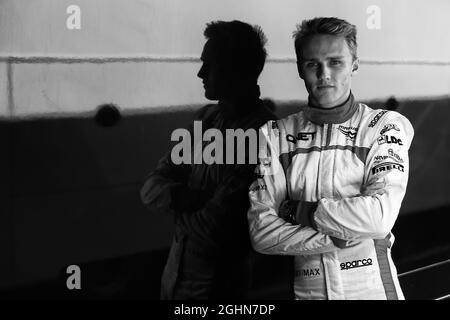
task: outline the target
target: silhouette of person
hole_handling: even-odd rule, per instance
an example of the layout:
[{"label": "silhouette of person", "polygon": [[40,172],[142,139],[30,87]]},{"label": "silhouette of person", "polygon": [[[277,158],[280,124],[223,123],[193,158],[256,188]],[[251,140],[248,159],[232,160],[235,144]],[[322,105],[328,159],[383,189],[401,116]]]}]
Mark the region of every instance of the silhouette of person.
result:
[{"label": "silhouette of person", "polygon": [[[255,163],[251,164],[251,146],[245,150],[245,163],[238,164],[236,153],[230,156],[235,159],[231,164],[211,163],[183,163],[176,166],[169,153],[159,161],[156,170],[149,174],[141,190],[141,199],[147,208],[174,215],[175,227],[173,240],[161,282],[161,299],[198,299],[245,298],[250,285],[251,275],[251,251],[246,214],[249,207],[248,189],[253,179],[257,156],[255,151]],[[216,21],[207,24],[204,34],[207,40],[201,56],[202,64],[197,76],[203,81],[205,97],[219,102],[205,106],[198,114],[198,119],[202,121],[202,130],[217,129],[225,136],[227,129],[257,130],[262,124],[275,117],[260,99],[260,92],[257,80],[263,68],[267,54],[264,47],[266,40],[261,28],[238,21]],[[196,149],[193,147],[191,160],[195,158]],[[212,141],[205,141],[202,148],[209,145]],[[231,152],[236,152],[237,144]]]},{"label": "silhouette of person", "polygon": [[317,18],[303,21],[294,34],[298,73],[304,83],[309,95],[308,104],[302,111],[277,121],[270,121],[261,129],[265,136],[267,152],[272,168],[267,175],[263,164],[258,167],[263,172],[251,187],[250,196],[251,207],[248,214],[252,243],[256,251],[267,254],[294,255],[294,292],[296,299],[403,299],[403,294],[398,281],[396,269],[391,257],[391,249],[394,239],[391,230],[397,218],[407,185],[409,168],[408,159],[408,150],[413,138],[414,132],[409,120],[396,111],[376,110],[356,101],[351,91],[351,80],[358,67],[356,35],[356,26],[337,18]]}]

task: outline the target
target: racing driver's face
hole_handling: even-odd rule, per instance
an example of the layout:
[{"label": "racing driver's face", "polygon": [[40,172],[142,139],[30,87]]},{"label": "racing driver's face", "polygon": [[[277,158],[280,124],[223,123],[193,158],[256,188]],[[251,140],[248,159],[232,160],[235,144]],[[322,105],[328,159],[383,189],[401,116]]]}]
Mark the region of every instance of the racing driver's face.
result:
[{"label": "racing driver's face", "polygon": [[345,102],[350,93],[351,87],[351,79],[358,67],[358,60],[354,60],[352,54],[344,37],[320,34],[311,36],[304,42],[298,55],[300,58],[297,63],[297,66],[300,77],[304,80],[306,88],[309,94],[309,99],[313,106],[324,108],[332,108]]}]

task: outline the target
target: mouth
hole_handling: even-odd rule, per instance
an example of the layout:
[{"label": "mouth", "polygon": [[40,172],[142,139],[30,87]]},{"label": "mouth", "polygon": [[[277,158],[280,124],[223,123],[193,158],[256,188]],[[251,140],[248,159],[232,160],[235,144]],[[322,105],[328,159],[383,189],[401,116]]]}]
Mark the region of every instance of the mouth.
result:
[{"label": "mouth", "polygon": [[316,89],[320,90],[331,89],[335,87],[331,85],[321,85],[316,87],[318,88]]}]

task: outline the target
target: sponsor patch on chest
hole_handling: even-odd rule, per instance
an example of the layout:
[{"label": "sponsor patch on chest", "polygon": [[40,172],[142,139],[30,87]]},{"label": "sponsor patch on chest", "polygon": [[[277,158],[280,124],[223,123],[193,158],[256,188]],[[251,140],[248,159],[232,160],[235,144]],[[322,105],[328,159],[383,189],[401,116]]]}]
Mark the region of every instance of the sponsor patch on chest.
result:
[{"label": "sponsor patch on chest", "polygon": [[356,136],[359,128],[358,127],[354,127],[346,126],[339,125],[338,130],[345,136],[347,140],[355,141]]},{"label": "sponsor patch on chest", "polygon": [[296,136],[289,134],[286,135],[286,139],[288,142],[295,143],[298,141],[309,141],[314,140],[315,136],[316,136],[316,132],[298,132]]}]

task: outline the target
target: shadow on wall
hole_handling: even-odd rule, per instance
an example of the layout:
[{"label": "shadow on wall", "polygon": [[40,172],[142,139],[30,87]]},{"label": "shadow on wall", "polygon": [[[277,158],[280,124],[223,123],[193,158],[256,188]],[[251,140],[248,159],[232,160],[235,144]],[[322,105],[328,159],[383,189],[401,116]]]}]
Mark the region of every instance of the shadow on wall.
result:
[{"label": "shadow on wall", "polygon": [[[45,297],[44,291],[62,297],[88,297],[139,296],[157,299],[159,292],[159,281],[172,235],[172,220],[160,214],[148,212],[140,203],[139,190],[145,175],[156,166],[158,159],[170,149],[170,133],[177,128],[185,127],[193,120],[195,107],[190,106],[178,112],[121,114],[118,106],[104,104],[95,117],[63,119],[38,119],[0,123],[1,138],[8,151],[0,161],[6,177],[0,184],[1,197],[8,205],[0,217],[1,250],[5,253],[1,260],[0,288],[18,288],[7,293],[11,297],[23,297],[28,294],[34,297]],[[415,129],[415,137],[410,153],[411,168],[409,185],[398,224],[399,233],[406,232],[405,225],[413,226],[414,234],[397,236],[393,254],[406,268],[414,264],[404,257],[412,256],[420,244],[404,240],[416,238],[415,232],[423,227],[420,222],[401,223],[431,209],[447,205],[450,185],[449,158],[449,134],[447,126],[450,98],[419,101],[397,101],[397,110],[409,118]],[[281,275],[289,274],[290,263],[288,258],[257,256],[258,265],[265,266],[255,272],[255,288],[252,294],[256,297],[273,292],[279,297],[290,297],[290,281]],[[80,294],[68,291],[65,287],[65,267],[71,264],[84,266],[87,289]],[[299,101],[287,102],[272,102],[280,118],[299,110]],[[429,246],[445,248],[449,240],[430,233]],[[278,270],[283,270],[273,288],[264,287],[265,274],[277,274]],[[446,215],[441,215],[438,220],[428,218],[423,221],[439,221],[439,225],[447,225],[449,209],[444,209]],[[373,108],[382,108],[386,102],[374,101],[366,103]],[[27,287],[23,290],[18,287],[41,282],[42,286]],[[427,243],[420,253],[426,255]],[[387,104],[395,107],[395,100]]]},{"label": "shadow on wall", "polygon": [[110,126],[116,118],[112,109],[106,112],[107,117],[65,119],[37,119],[0,123],[0,131],[7,151],[1,161],[5,179],[0,182],[2,197],[9,206],[0,215],[1,236],[3,241],[0,245],[4,254],[1,260],[0,288],[34,282],[54,277],[62,266],[163,248],[169,245],[172,232],[171,218],[153,214],[144,209],[140,201],[139,190],[146,174],[156,166],[156,162],[169,148],[170,134],[173,129],[185,126],[192,113],[188,112],[131,116],[121,120],[114,126]]}]

